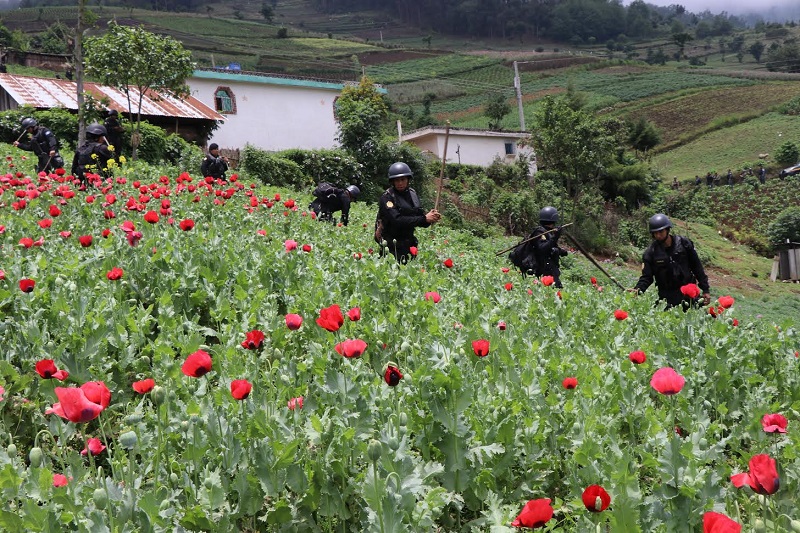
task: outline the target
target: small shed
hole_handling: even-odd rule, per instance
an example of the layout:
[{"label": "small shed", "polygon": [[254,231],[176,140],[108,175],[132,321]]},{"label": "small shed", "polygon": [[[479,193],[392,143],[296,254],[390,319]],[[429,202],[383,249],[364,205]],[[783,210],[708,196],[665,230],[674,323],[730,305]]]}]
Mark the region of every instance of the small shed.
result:
[{"label": "small shed", "polygon": [[[154,125],[161,127],[169,133],[176,133],[188,141],[203,145],[207,141],[205,137],[211,126],[226,119],[225,117],[191,96],[181,99],[147,89],[143,95],[141,113],[143,119]],[[26,104],[37,109],[63,108],[78,113],[76,82],[68,80],[47,78],[0,73],[0,111],[15,109]],[[117,110],[122,114],[128,115],[128,102],[126,94],[119,89],[90,82],[84,82],[84,92],[91,94],[97,99],[106,98],[110,101],[108,108]],[[130,88],[130,94],[132,105],[139,100],[139,92],[134,88]]]},{"label": "small shed", "polygon": [[773,281],[779,279],[785,281],[800,281],[800,243],[789,242],[786,249],[780,250],[773,266]]}]

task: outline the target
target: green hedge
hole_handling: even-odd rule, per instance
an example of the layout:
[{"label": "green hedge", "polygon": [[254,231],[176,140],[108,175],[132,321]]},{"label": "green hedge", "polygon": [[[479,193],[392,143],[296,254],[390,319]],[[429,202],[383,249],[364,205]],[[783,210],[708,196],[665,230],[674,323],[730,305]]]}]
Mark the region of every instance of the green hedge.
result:
[{"label": "green hedge", "polygon": [[266,184],[289,187],[300,190],[310,187],[313,183],[312,179],[304,173],[302,168],[296,162],[259,149],[248,144],[242,149],[240,165],[241,170],[249,175],[252,179],[257,179]]}]

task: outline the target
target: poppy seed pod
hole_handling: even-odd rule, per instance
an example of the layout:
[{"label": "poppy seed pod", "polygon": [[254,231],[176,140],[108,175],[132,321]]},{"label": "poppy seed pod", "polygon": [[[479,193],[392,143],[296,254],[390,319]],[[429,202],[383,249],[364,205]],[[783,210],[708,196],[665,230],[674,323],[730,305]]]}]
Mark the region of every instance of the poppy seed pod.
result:
[{"label": "poppy seed pod", "polygon": [[138,438],[135,432],[131,431],[120,434],[120,444],[125,448],[130,450],[134,448],[138,441]]},{"label": "poppy seed pod", "polygon": [[381,458],[382,452],[382,446],[380,441],[373,439],[369,442],[368,449],[368,455],[369,459],[373,462],[377,462]]},{"label": "poppy seed pod", "polygon": [[29,458],[31,467],[36,468],[41,467],[43,460],[43,454],[42,449],[38,447],[35,447],[30,450],[29,454]]},{"label": "poppy seed pod", "polygon": [[9,458],[14,458],[17,454],[17,448],[15,444],[12,443],[7,446],[7,453]]},{"label": "poppy seed pod", "polygon": [[96,488],[93,493],[93,500],[97,509],[102,510],[106,508],[108,501],[108,496],[106,490],[102,488]]},{"label": "poppy seed pod", "polygon": [[152,389],[151,394],[151,399],[155,405],[160,405],[165,401],[166,393],[163,387],[157,385]]}]

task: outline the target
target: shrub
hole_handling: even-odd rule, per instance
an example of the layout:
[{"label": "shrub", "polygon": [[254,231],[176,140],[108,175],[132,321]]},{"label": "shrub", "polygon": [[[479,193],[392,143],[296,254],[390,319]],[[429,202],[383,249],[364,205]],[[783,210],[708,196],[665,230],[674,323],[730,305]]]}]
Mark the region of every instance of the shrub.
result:
[{"label": "shrub", "polygon": [[776,246],[785,244],[787,240],[794,242],[800,242],[800,207],[794,206],[782,211],[768,227],[767,231],[767,235],[771,243]]},{"label": "shrub", "polygon": [[242,150],[240,166],[243,172],[249,174],[251,178],[259,180],[266,184],[285,186],[300,190],[311,186],[314,182],[310,177],[304,174],[300,166],[295,162],[257,148],[248,143]]},{"label": "shrub", "polygon": [[800,95],[792,99],[788,102],[780,107],[779,111],[783,114],[795,116],[800,114]]},{"label": "shrub", "polygon": [[795,142],[787,141],[781,145],[776,152],[775,157],[777,162],[783,165],[790,165],[796,163],[800,158],[800,150]]},{"label": "shrub", "polygon": [[354,157],[344,150],[338,149],[327,149],[311,150],[292,149],[279,152],[278,156],[292,161],[298,164],[305,175],[309,176],[316,182],[327,181],[342,187],[352,183],[361,184],[363,180],[363,165]]},{"label": "shrub", "polygon": [[282,39],[287,38],[288,36],[288,29],[284,27],[282,27],[278,29],[277,34],[277,38]]},{"label": "shrub", "polygon": [[[155,164],[163,162],[165,159],[167,148],[166,134],[162,128],[155,126],[142,120],[139,130],[140,138],[140,143],[137,150],[137,157],[138,157],[149,163]],[[135,128],[135,123],[127,122],[122,124],[126,132],[122,136],[123,153],[132,153],[132,147],[130,142],[132,134]]]},{"label": "shrub", "polygon": [[167,136],[165,140],[165,158],[167,162],[179,168],[194,172],[199,170],[204,154],[201,148],[188,142],[178,135],[173,133]]}]

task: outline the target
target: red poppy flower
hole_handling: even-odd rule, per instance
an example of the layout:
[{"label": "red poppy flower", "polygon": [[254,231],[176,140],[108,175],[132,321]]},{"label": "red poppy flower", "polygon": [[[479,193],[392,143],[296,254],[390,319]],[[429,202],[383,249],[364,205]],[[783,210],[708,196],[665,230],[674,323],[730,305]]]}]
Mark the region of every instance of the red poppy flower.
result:
[{"label": "red poppy flower", "polygon": [[361,260],[363,256],[361,256],[363,255],[359,252],[353,254],[354,259],[359,260]]},{"label": "red poppy flower", "polygon": [[718,299],[719,304],[722,308],[727,309],[731,307],[734,303],[734,298],[730,296],[723,296]]},{"label": "red poppy flower", "polygon": [[295,398],[291,398],[287,403],[288,408],[293,411],[297,409],[302,409],[304,401],[303,395]]},{"label": "red poppy flower", "polygon": [[553,516],[554,510],[550,504],[551,499],[538,499],[528,501],[520,513],[511,524],[512,527],[519,527],[536,528],[543,527]]},{"label": "red poppy flower", "polygon": [[591,485],[585,489],[582,495],[582,501],[586,508],[591,512],[601,512],[608,508],[611,502],[611,498],[604,488],[598,485]]},{"label": "red poppy flower", "polygon": [[513,284],[509,282],[504,285],[505,290],[510,291],[513,289]]},{"label": "red poppy flower", "polygon": [[183,231],[189,231],[193,229],[195,225],[195,224],[194,220],[190,219],[183,219],[179,224],[179,228]]},{"label": "red poppy flower", "polygon": [[681,286],[680,289],[681,293],[687,298],[694,299],[698,297],[701,293],[699,288],[695,283],[691,283]]},{"label": "red poppy flower", "polygon": [[424,296],[425,300],[431,300],[435,303],[439,303],[441,299],[441,297],[438,292],[432,291],[428,292],[426,292]]},{"label": "red poppy flower", "polygon": [[296,330],[300,328],[304,319],[300,315],[296,314],[287,314],[285,317],[285,322],[289,330]]},{"label": "red poppy flower", "polygon": [[44,379],[49,379],[53,378],[63,382],[69,375],[68,371],[58,369],[52,359],[45,359],[37,362],[35,368],[36,372]]},{"label": "red poppy flower", "polygon": [[774,494],[779,488],[780,484],[775,460],[768,455],[764,454],[760,454],[752,457],[749,463],[749,472],[745,473],[732,475],[731,480],[735,487],[740,488],[748,484],[756,494],[769,495]]},{"label": "red poppy flower", "polygon": [[96,456],[103,452],[107,448],[100,439],[94,438],[88,438],[86,447],[81,451],[81,455],[86,456],[89,454]]},{"label": "red poppy flower", "polygon": [[319,326],[331,332],[337,331],[344,323],[344,319],[340,307],[336,304],[334,304],[329,307],[320,310],[320,317],[315,321]]},{"label": "red poppy flower", "polygon": [[84,393],[85,397],[90,401],[99,405],[104,409],[109,406],[111,398],[111,393],[103,381],[94,381],[85,383],[80,388]]},{"label": "red poppy flower", "polygon": [[308,253],[310,253],[312,250],[312,246],[309,244],[304,244],[302,247],[302,251]]},{"label": "red poppy flower", "polygon": [[505,322],[503,321],[499,321],[497,325],[498,329],[502,331],[505,331],[507,327]]},{"label": "red poppy flower", "polygon": [[90,235],[85,235],[77,237],[79,242],[82,247],[89,247],[91,246],[93,241],[93,237]]},{"label": "red poppy flower", "polygon": [[665,395],[673,395],[679,393],[685,384],[685,378],[679,374],[673,369],[669,367],[664,367],[656,371],[651,379],[651,386],[658,392]]},{"label": "red poppy flower", "polygon": [[742,529],[742,526],[728,517],[726,515],[714,512],[706,512],[703,516],[703,533],[740,533]]},{"label": "red poppy flower", "polygon": [[110,229],[104,229],[101,234],[103,238],[108,238],[111,234],[112,233]]},{"label": "red poppy flower", "polygon": [[443,265],[447,268],[452,268],[453,266],[453,262],[451,258],[447,258],[443,263]]},{"label": "red poppy flower", "polygon": [[33,246],[34,242],[32,238],[26,237],[24,237],[19,240],[19,244],[22,246],[26,248],[30,248]]},{"label": "red poppy flower", "polygon": [[363,354],[367,347],[367,343],[360,339],[349,339],[335,345],[336,352],[347,358],[358,358]]},{"label": "red poppy flower", "polygon": [[552,276],[546,275],[541,277],[541,283],[545,286],[549,286],[553,284],[554,282],[554,277]]},{"label": "red poppy flower", "polygon": [[39,221],[38,220],[38,224],[41,228],[46,229],[51,227],[52,225],[52,220],[50,219],[44,219]]},{"label": "red poppy flower", "polygon": [[562,382],[562,386],[566,389],[570,390],[576,388],[578,384],[577,378],[575,377],[566,377]]},{"label": "red poppy flower", "polygon": [[112,280],[113,281],[118,280],[122,278],[124,274],[124,272],[121,268],[115,267],[113,267],[106,275],[108,280]]},{"label": "red poppy flower", "polygon": [[155,381],[151,377],[143,380],[135,382],[131,385],[134,391],[140,394],[144,394],[148,393],[152,391],[155,385]]},{"label": "red poppy flower", "polygon": [[348,317],[350,321],[359,321],[361,317],[361,312],[359,307],[353,307],[355,308],[351,308],[348,312]]},{"label": "red poppy flower", "polygon": [[296,249],[298,245],[299,244],[295,241],[291,239],[287,239],[284,243],[285,251],[289,252]]},{"label": "red poppy flower", "polygon": [[593,285],[597,285],[597,279],[595,277],[591,277],[590,280],[591,284]]},{"label": "red poppy flower", "polygon": [[398,385],[400,381],[403,377],[403,375],[396,366],[390,364],[387,367],[384,374],[384,380],[389,386],[393,387]]},{"label": "red poppy flower", "polygon": [[155,211],[151,210],[144,215],[144,220],[150,224],[154,224],[158,222],[159,220],[159,216]]},{"label": "red poppy flower", "polygon": [[246,399],[249,395],[252,389],[252,384],[248,381],[244,379],[238,380],[233,380],[230,385],[231,393],[234,399],[238,400],[242,400]]},{"label": "red poppy flower", "polygon": [[25,279],[20,280],[19,285],[21,292],[29,293],[33,291],[35,284],[35,280],[25,278]]},{"label": "red poppy flower", "polygon": [[201,377],[212,370],[212,360],[209,354],[202,350],[198,350],[188,356],[181,369],[184,374],[190,377]]},{"label": "red poppy flower", "polygon": [[246,333],[246,339],[240,344],[244,348],[254,350],[261,348],[264,340],[265,336],[263,332],[259,330],[253,330]]},{"label": "red poppy flower", "polygon": [[618,309],[614,311],[614,316],[616,320],[620,321],[624,320],[628,318],[628,314],[626,311]]},{"label": "red poppy flower", "polygon": [[137,245],[143,236],[142,232],[136,231],[131,231],[126,234],[126,238],[129,244],[129,245],[133,247]]},{"label": "red poppy flower", "polygon": [[645,352],[637,350],[630,353],[629,356],[630,361],[636,364],[643,364],[646,360],[646,356]]},{"label": "red poppy flower", "polygon": [[47,410],[46,414],[54,413],[72,422],[79,423],[91,421],[96,418],[103,410],[102,406],[88,399],[82,389],[73,387],[69,388],[60,387],[56,387],[55,392],[59,402],[53,405],[52,408]]},{"label": "red poppy flower", "polygon": [[786,429],[788,422],[784,416],[780,414],[765,414],[762,418],[761,423],[765,432],[770,433],[786,433]]},{"label": "red poppy flower", "polygon": [[66,486],[68,484],[68,480],[67,477],[62,474],[53,474],[53,478],[52,483],[55,488]]},{"label": "red poppy flower", "polygon": [[475,355],[479,357],[483,357],[487,356],[490,350],[490,341],[483,339],[479,340],[472,341],[473,352],[474,350]]},{"label": "red poppy flower", "polygon": [[414,246],[411,246],[409,249],[411,256],[416,257],[418,253],[418,248]]},{"label": "red poppy flower", "polygon": [[506,267],[502,267],[500,272],[507,273],[511,270],[510,269]]},{"label": "red poppy flower", "polygon": [[739,325],[739,323],[738,319],[734,318],[732,321],[732,325],[735,327]]},{"label": "red poppy flower", "polygon": [[716,306],[711,305],[708,309],[708,314],[715,318],[724,312],[724,308],[721,306],[714,307]]}]

